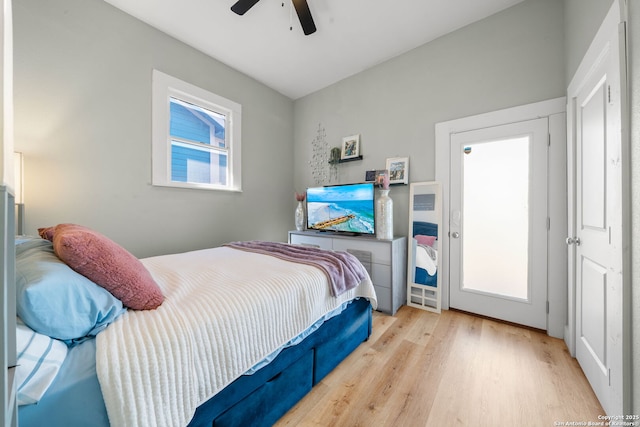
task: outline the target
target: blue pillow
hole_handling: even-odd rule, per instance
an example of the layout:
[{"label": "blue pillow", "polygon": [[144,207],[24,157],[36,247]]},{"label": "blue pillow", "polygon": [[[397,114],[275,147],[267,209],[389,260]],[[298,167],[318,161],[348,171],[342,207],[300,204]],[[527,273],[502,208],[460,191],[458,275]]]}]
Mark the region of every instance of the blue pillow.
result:
[{"label": "blue pillow", "polygon": [[69,345],[73,345],[88,337],[96,335],[125,311],[121,302],[106,290],[73,270],[56,256],[51,241],[38,238],[22,239],[16,241],[16,281],[17,313],[27,326],[39,333],[64,341]]}]

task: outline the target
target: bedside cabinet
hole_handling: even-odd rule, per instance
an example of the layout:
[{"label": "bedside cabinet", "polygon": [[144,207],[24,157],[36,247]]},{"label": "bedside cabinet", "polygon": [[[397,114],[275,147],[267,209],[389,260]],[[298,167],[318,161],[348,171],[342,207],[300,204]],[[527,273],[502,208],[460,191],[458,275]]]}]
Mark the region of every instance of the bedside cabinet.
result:
[{"label": "bedside cabinet", "polygon": [[378,310],[393,315],[406,301],[406,254],[407,248],[406,237],[397,237],[392,240],[379,240],[374,237],[366,236],[345,236],[334,233],[325,233],[314,231],[289,231],[288,236],[288,243],[309,246],[323,249],[349,252],[358,258],[370,275],[376,292],[378,303]]}]

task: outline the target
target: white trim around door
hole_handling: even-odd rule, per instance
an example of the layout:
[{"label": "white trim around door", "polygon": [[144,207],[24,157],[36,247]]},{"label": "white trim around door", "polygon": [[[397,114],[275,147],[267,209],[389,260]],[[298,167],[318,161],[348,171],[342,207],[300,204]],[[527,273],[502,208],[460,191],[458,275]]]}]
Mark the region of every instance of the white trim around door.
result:
[{"label": "white trim around door", "polygon": [[450,203],[450,148],[452,135],[463,132],[508,124],[545,117],[549,119],[549,178],[548,215],[549,219],[548,272],[548,297],[549,305],[547,317],[547,331],[550,336],[563,338],[567,311],[567,253],[564,241],[567,235],[566,164],[566,98],[562,97],[554,99],[458,119],[436,124],[436,180],[442,184],[442,206],[443,210],[442,221],[442,268],[440,272],[442,281],[442,309],[449,309],[450,276],[449,259]]}]

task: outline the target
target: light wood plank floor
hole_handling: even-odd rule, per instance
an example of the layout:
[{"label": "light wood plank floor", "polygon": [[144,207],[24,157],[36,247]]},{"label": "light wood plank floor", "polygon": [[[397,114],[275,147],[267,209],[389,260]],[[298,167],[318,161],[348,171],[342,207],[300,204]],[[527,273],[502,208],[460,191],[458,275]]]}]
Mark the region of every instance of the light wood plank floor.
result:
[{"label": "light wood plank floor", "polygon": [[604,413],[576,360],[571,358],[563,341],[549,337],[544,333],[454,311],[443,311],[441,315],[403,306],[394,317],[375,312],[372,336],[322,381],[278,422],[275,426],[476,426],[480,427],[525,426],[552,426],[567,422],[598,421],[598,416]]}]

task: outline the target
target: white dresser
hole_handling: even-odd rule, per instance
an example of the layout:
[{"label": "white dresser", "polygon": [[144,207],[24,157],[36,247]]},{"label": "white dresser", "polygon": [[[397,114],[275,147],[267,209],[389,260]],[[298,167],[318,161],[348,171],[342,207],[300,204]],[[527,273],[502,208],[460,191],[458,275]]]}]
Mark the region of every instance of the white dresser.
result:
[{"label": "white dresser", "polygon": [[334,233],[326,233],[314,231],[289,231],[288,243],[310,246],[325,249],[349,252],[358,258],[368,271],[374,285],[378,301],[378,310],[393,315],[406,301],[406,254],[407,248],[406,237],[397,237],[392,240],[378,240],[374,237],[364,236],[347,236]]}]

